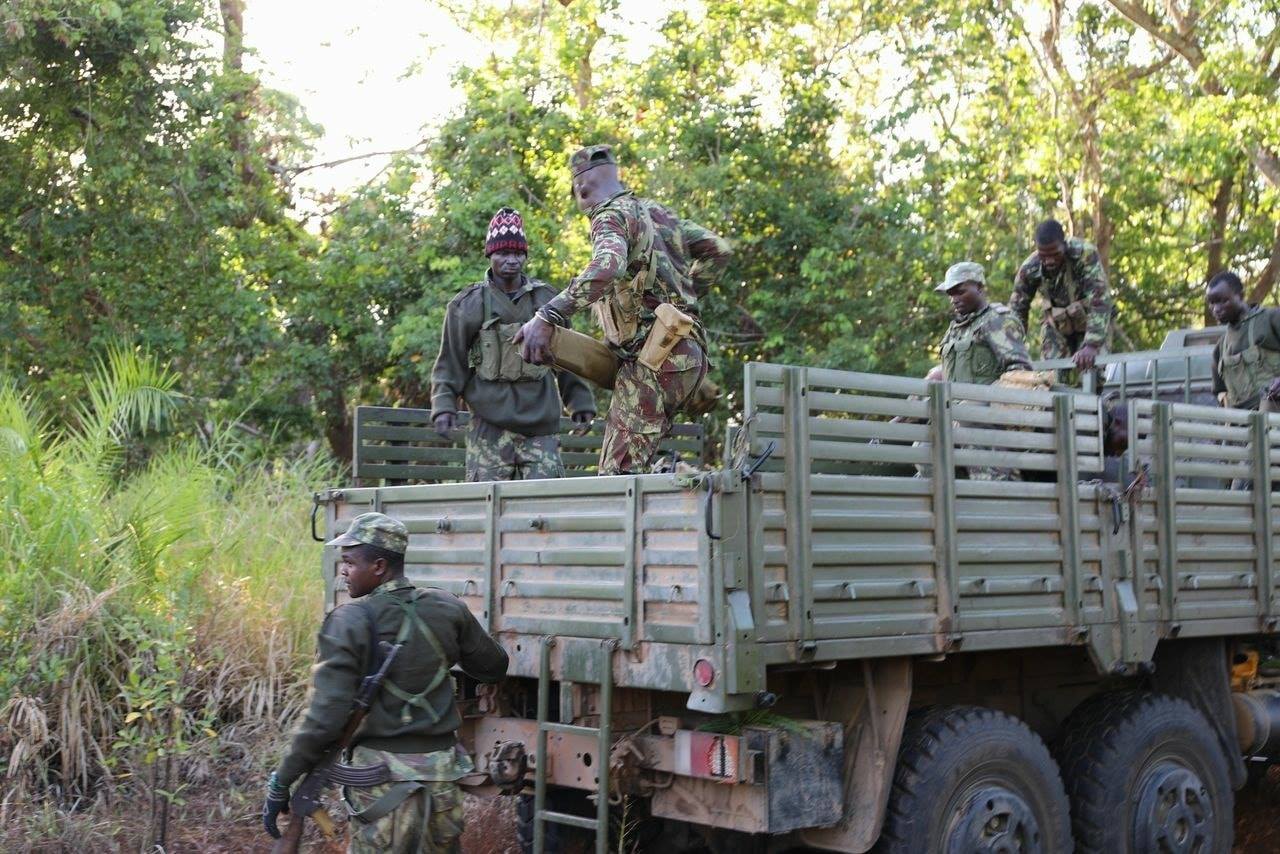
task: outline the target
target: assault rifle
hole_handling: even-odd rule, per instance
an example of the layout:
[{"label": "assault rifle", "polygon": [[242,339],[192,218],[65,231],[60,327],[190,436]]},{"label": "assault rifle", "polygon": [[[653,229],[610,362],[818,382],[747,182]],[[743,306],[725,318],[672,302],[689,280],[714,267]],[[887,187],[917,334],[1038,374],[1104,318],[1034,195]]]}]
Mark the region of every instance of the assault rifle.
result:
[{"label": "assault rifle", "polygon": [[[342,782],[350,785],[375,784],[385,776],[386,766],[370,766],[370,771],[380,771],[384,774],[371,774],[368,781],[359,780],[351,773],[358,770],[339,765],[339,760],[351,744],[402,645],[383,642],[379,645],[385,650],[385,656],[376,672],[364,677],[353,703],[353,707],[341,736],[307,775],[291,797],[289,804],[291,816],[287,829],[272,847],[272,854],[298,854],[305,822],[308,816],[319,826],[327,838],[333,838],[335,828],[320,800],[321,795],[331,782]],[[341,768],[340,780],[335,780],[335,772]]]}]

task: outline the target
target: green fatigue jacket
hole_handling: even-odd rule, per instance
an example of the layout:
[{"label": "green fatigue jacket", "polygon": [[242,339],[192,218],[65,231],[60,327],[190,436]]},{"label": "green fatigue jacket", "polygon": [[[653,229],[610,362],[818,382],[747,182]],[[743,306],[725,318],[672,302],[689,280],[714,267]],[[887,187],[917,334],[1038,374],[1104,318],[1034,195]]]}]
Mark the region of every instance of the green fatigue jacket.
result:
[{"label": "green fatigue jacket", "polygon": [[[506,652],[486,633],[460,598],[435,588],[418,588],[403,577],[384,583],[367,596],[332,610],[319,632],[310,705],[277,772],[279,782],[287,787],[309,770],[340,736],[362,678],[370,671],[376,659],[371,652],[371,628],[379,641],[405,643],[355,738],[357,746],[399,754],[426,754],[453,748],[461,719],[455,704],[453,682],[447,671],[456,664],[480,682],[496,682],[505,675],[508,663]],[[409,613],[415,614],[431,635],[425,633]]]},{"label": "green fatigue jacket", "polygon": [[511,349],[502,355],[509,365],[523,366],[523,380],[482,379],[481,327],[491,328],[487,343],[496,343],[499,326],[505,338],[555,296],[557,291],[541,281],[522,277],[522,287],[510,297],[492,282],[492,274],[459,293],[447,306],[439,353],[432,372],[432,413],[457,412],[459,397],[463,398],[473,413],[492,425],[530,437],[558,434],[562,406],[573,412],[595,412],[595,402],[589,385],[571,373],[521,363],[517,346],[506,343]]},{"label": "green fatigue jacket", "polygon": [[[726,241],[711,231],[695,223],[679,219],[671,210],[651,200],[640,198],[626,190],[594,206],[589,213],[593,257],[583,272],[549,303],[545,316],[567,318],[603,298],[614,288],[626,288],[652,261],[643,251],[646,213],[653,227],[652,258],[656,269],[650,286],[637,296],[640,304],[639,325],[633,337],[614,348],[624,356],[636,355],[652,327],[656,306],[666,301],[697,319],[699,299],[727,264],[731,251]],[[699,327],[694,334],[701,341],[702,331]]]},{"label": "green fatigue jacket", "polygon": [[1235,408],[1256,409],[1260,406],[1261,395],[1274,378],[1280,375],[1280,309],[1256,307],[1251,308],[1239,322],[1228,326],[1223,337],[1215,347],[1212,363],[1214,394],[1226,392],[1226,406]]},{"label": "green fatigue jacket", "polygon": [[1029,312],[1035,296],[1041,289],[1052,307],[1064,308],[1076,302],[1082,303],[1086,311],[1084,335],[1077,346],[1092,344],[1101,347],[1106,347],[1113,308],[1107,278],[1095,245],[1077,238],[1069,238],[1066,242],[1066,259],[1063,265],[1051,279],[1046,275],[1037,254],[1033,253],[1020,267],[1017,272],[1009,307],[1026,330],[1028,326]]},{"label": "green fatigue jacket", "polygon": [[1030,368],[1030,359],[1025,344],[1022,326],[1007,307],[998,303],[990,303],[977,313],[953,320],[944,337],[940,349],[946,380],[980,384],[993,384],[1005,371]]}]

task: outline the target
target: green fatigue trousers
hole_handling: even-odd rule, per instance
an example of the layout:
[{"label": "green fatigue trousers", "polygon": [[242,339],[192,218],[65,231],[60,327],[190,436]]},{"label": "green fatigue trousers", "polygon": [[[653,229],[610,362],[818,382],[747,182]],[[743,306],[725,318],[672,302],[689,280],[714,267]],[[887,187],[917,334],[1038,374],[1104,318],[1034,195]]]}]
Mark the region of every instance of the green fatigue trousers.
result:
[{"label": "green fatigue trousers", "polygon": [[[397,754],[357,747],[353,753],[352,764],[363,765],[386,763],[391,773],[391,782],[365,788],[347,787],[344,792],[349,811],[353,813],[348,854],[459,854],[464,822],[464,804],[462,791],[454,780],[472,766],[468,756],[461,762],[453,749],[425,754]],[[394,790],[398,792],[387,802],[393,807],[388,811],[376,807],[379,800]],[[366,821],[353,814],[372,809],[371,821]],[[454,779],[432,781],[431,777],[450,777]]]},{"label": "green fatigue trousers", "polygon": [[692,339],[684,339],[678,343],[656,372],[634,360],[625,360],[619,366],[606,423],[598,469],[599,476],[647,473],[660,442],[670,429],[673,417],[695,392],[707,372],[707,360],[700,345]]},{"label": "green fatigue trousers", "polygon": [[494,426],[473,414],[466,438],[465,479],[469,482],[559,478],[565,476],[560,452],[560,439],[557,435],[529,436]]}]

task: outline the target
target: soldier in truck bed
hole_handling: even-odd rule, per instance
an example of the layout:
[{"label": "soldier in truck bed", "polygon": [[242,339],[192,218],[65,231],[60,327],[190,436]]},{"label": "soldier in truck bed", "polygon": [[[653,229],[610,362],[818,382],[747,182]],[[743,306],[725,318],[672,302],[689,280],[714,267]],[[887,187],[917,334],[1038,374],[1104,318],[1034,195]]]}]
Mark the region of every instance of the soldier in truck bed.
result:
[{"label": "soldier in truck bed", "polygon": [[[530,362],[547,362],[552,328],[587,307],[593,308],[611,349],[620,360],[599,463],[599,475],[646,472],[677,411],[688,410],[705,379],[708,368],[704,333],[698,314],[698,301],[727,263],[731,250],[722,238],[698,224],[681,219],[663,205],[635,195],[620,183],[617,165],[608,145],[586,146],[571,156],[569,164],[575,201],[591,222],[592,261],[557,297],[540,309],[521,331],[522,355]],[[679,333],[651,335],[663,314],[679,323]]]},{"label": "soldier in truck bed", "polygon": [[1206,288],[1206,297],[1209,309],[1219,323],[1227,326],[1224,335],[1215,346],[1212,361],[1213,390],[1224,406],[1272,412],[1280,410],[1276,400],[1280,393],[1280,309],[1249,305],[1245,300],[1243,282],[1233,272],[1220,272],[1211,279]]},{"label": "soldier in truck bed", "polygon": [[490,264],[485,279],[464,289],[447,306],[439,353],[432,372],[432,404],[434,427],[447,438],[455,425],[459,397],[465,400],[472,413],[466,440],[466,481],[480,481],[563,477],[559,433],[562,405],[569,410],[578,432],[585,432],[596,412],[591,388],[574,374],[524,362],[511,340],[518,328],[556,295],[554,288],[523,273],[528,247],[521,216],[510,208],[502,208],[491,218],[484,250]]},{"label": "soldier in truck bed", "polygon": [[1024,261],[1017,272],[1009,307],[1027,332],[1031,305],[1037,293],[1041,291],[1049,304],[1042,321],[1041,359],[1073,358],[1078,371],[1093,370],[1097,356],[1108,352],[1112,326],[1113,306],[1106,274],[1095,246],[1079,238],[1067,238],[1060,223],[1050,218],[1039,224],[1035,232],[1036,251]]}]

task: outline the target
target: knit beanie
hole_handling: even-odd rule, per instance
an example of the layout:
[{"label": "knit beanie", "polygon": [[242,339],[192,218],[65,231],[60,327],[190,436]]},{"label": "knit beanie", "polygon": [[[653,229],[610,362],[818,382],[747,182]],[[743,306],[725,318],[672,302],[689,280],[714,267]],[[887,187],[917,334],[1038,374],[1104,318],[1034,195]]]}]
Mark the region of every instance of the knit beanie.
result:
[{"label": "knit beanie", "polygon": [[529,252],[521,215],[510,207],[503,207],[497,211],[491,220],[488,228],[484,252],[487,257],[499,251]]}]

